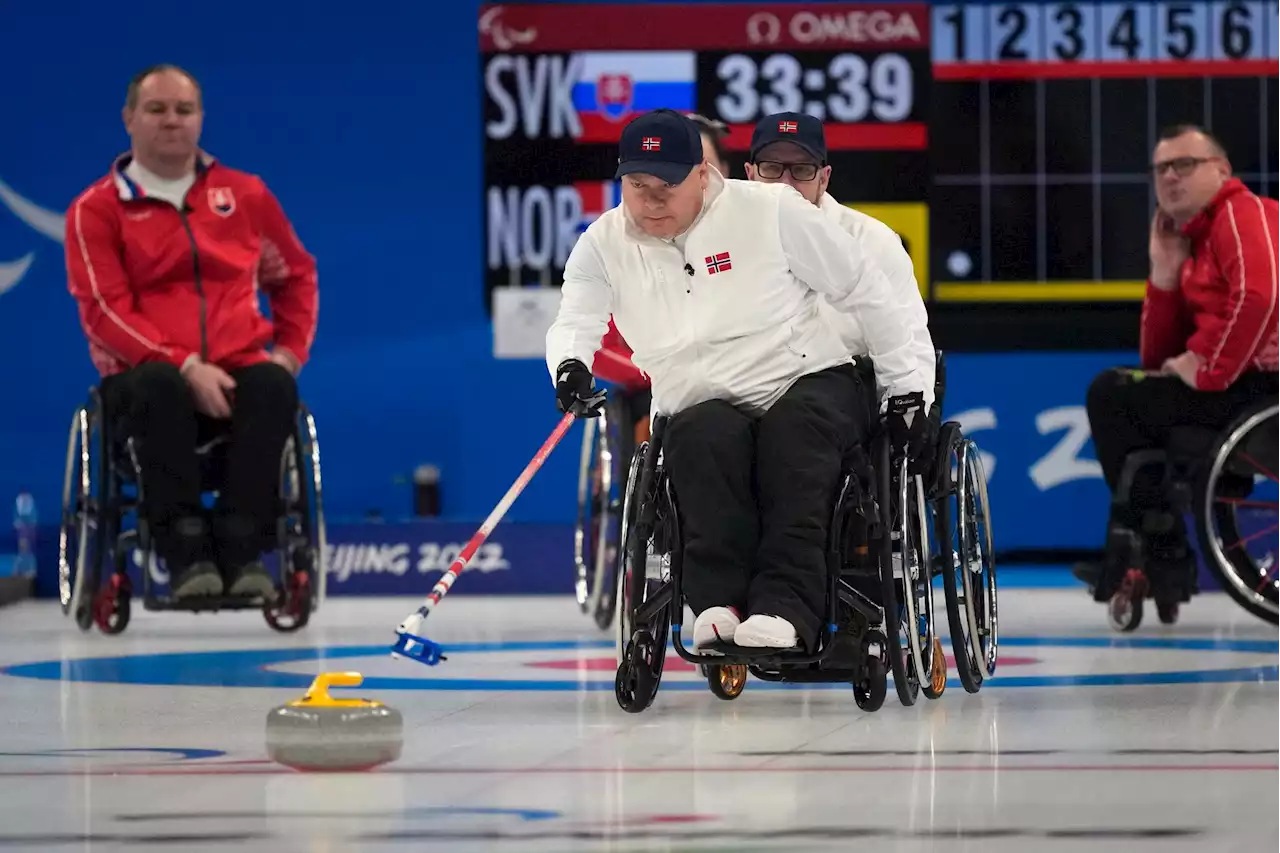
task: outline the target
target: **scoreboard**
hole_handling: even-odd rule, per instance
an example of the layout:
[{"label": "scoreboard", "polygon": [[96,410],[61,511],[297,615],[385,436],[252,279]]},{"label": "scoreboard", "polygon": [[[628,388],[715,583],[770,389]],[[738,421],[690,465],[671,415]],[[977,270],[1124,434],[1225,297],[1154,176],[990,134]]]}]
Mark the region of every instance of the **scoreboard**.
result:
[{"label": "scoreboard", "polygon": [[1148,166],[1161,127],[1189,122],[1210,128],[1224,143],[1237,174],[1262,195],[1276,194],[1277,120],[1277,3],[1216,2],[985,4],[932,6],[933,133],[930,197],[934,299],[941,302],[1140,300],[1147,271],[1147,232],[1155,202]]},{"label": "scoreboard", "polygon": [[810,113],[826,122],[834,197],[885,221],[903,237],[926,297],[935,303],[1051,303],[1137,300],[1146,271],[1146,234],[1154,202],[1148,164],[1159,128],[1174,123],[1205,124],[1224,142],[1238,175],[1264,196],[1276,193],[1277,121],[1277,2],[1210,0],[1206,2],[777,4],[537,4],[484,6],[478,23],[484,92],[486,297],[497,285],[559,285],[567,255],[584,227],[620,200],[612,178],[620,129],[637,113],[662,106],[701,114],[729,124],[730,177],[740,177],[753,123],[763,115],[791,109]]}]

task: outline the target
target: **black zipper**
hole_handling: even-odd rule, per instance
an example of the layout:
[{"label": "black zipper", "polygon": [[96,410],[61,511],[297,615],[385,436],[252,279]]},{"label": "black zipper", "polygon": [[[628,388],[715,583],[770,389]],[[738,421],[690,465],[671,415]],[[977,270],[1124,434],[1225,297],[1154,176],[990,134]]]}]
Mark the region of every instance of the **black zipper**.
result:
[{"label": "black zipper", "polygon": [[185,210],[179,211],[183,226],[188,236],[192,252],[194,285],[200,298],[200,329],[201,349],[200,356],[202,361],[208,361],[207,330],[207,303],[203,288],[198,247]]}]

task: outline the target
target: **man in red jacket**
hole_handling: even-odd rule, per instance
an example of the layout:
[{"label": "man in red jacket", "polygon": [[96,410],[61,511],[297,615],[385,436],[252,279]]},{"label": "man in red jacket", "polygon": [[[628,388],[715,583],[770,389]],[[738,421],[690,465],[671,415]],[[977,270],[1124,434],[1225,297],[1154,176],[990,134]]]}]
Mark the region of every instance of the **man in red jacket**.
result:
[{"label": "man in red jacket", "polygon": [[[1141,370],[1113,369],[1098,376],[1088,391],[1087,406],[1096,453],[1108,487],[1114,492],[1127,454],[1163,446],[1174,426],[1195,425],[1222,430],[1249,404],[1277,393],[1277,247],[1280,243],[1277,201],[1257,196],[1236,179],[1221,144],[1200,127],[1182,125],[1162,133],[1153,155],[1152,170],[1158,204],[1149,239],[1150,273],[1142,315],[1140,343]],[[1111,526],[1144,537],[1159,604],[1161,582],[1172,603],[1188,598],[1194,583],[1194,561],[1188,552],[1181,518],[1165,514],[1166,529],[1143,533],[1143,515],[1164,510],[1156,481],[1148,470],[1135,482],[1128,517],[1112,517]],[[1125,558],[1111,548],[1104,566],[1081,566],[1076,575],[1094,586],[1095,599],[1105,602],[1113,593]]]},{"label": "man in red jacket", "polygon": [[[93,362],[103,376],[102,393],[110,420],[135,440],[142,477],[144,510],[158,553],[170,569],[172,595],[269,595],[274,584],[258,560],[274,540],[282,450],[294,428],[298,399],[295,377],[308,358],[318,321],[316,263],[301,244],[276,199],[258,177],[223,166],[197,147],[203,119],[200,87],[188,72],[167,64],[146,69],[130,81],[123,116],[132,147],[72,203],[66,218],[66,259],[70,291],[75,298]],[[210,525],[201,509],[198,445],[222,431],[230,439],[225,487]],[[259,289],[269,298],[271,321],[260,313]]]}]

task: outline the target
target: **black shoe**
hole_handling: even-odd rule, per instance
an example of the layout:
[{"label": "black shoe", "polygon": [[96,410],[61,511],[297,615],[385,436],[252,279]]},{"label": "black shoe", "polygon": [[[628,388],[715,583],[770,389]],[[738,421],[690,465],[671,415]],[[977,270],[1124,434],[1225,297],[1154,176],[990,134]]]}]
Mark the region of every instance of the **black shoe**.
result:
[{"label": "black shoe", "polygon": [[222,578],[214,564],[207,561],[199,561],[177,571],[171,570],[170,590],[173,597],[180,599],[203,596],[214,596],[221,595],[224,587]]},{"label": "black shoe", "polygon": [[260,562],[254,561],[229,572],[227,588],[230,595],[237,596],[269,597],[275,593],[275,583],[271,576]]}]

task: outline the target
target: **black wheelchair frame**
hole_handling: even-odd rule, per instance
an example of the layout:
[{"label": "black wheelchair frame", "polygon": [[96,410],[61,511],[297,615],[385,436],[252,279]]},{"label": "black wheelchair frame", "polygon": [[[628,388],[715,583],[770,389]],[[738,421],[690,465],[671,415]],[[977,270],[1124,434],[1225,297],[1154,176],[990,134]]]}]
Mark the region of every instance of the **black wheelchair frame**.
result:
[{"label": "black wheelchair frame", "polygon": [[[201,612],[224,610],[261,609],[268,624],[277,631],[290,632],[303,628],[325,599],[327,546],[323,507],[319,444],[314,417],[300,404],[295,432],[286,443],[281,460],[281,511],[276,525],[280,576],[274,596],[197,596],[179,599],[154,593],[156,558],[143,512],[145,490],[133,437],[116,435],[99,388],[91,388],[88,402],[77,409],[72,419],[63,486],[63,502],[59,546],[59,596],[63,614],[72,613],[79,628],[87,632],[95,623],[104,634],[119,634],[129,626],[133,589],[128,573],[130,556],[140,552],[144,610]],[[227,436],[219,434],[196,449],[201,461],[202,493],[217,493],[222,475]],[[125,523],[132,516],[134,523],[131,529]],[[103,583],[103,567],[110,573]]]},{"label": "black wheelchair frame", "polygon": [[[1221,431],[1195,426],[1175,427],[1165,448],[1134,452],[1126,457],[1112,500],[1115,507],[1127,510],[1139,472],[1148,467],[1157,469],[1161,488],[1171,514],[1193,517],[1201,555],[1225,592],[1248,613],[1275,625],[1280,619],[1275,567],[1260,566],[1244,549],[1236,512],[1248,496],[1228,493],[1242,481],[1250,482],[1258,473],[1275,483],[1277,468],[1277,417],[1280,405],[1272,398],[1251,405]],[[1148,558],[1137,531],[1113,527],[1108,552],[1123,556],[1123,572],[1104,570],[1104,580],[1094,588],[1095,600],[1106,603],[1109,623],[1118,632],[1136,631],[1144,616],[1144,599],[1154,599],[1161,623],[1176,623],[1180,604],[1189,601],[1197,591],[1193,577],[1171,581],[1149,575]],[[1175,523],[1155,512],[1149,523],[1154,527]]]}]

